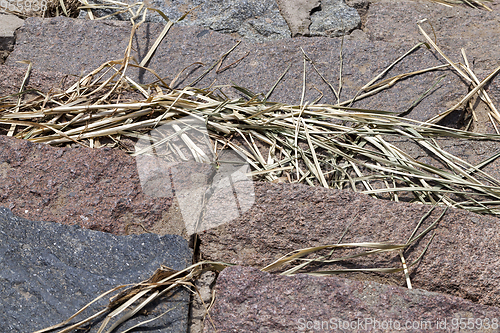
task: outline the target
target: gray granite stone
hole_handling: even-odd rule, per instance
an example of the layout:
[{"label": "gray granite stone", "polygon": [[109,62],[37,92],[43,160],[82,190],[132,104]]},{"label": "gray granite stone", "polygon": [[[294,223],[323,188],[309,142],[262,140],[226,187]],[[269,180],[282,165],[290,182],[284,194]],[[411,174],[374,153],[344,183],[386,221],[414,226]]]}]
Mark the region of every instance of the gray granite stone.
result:
[{"label": "gray granite stone", "polygon": [[[151,7],[159,9],[171,20],[177,20],[189,10],[195,8],[192,13],[179,23],[179,25],[198,26],[225,33],[234,33],[253,41],[261,41],[275,39],[290,38],[290,31],[286,22],[280,14],[278,6],[275,0],[217,0],[213,1],[199,0],[173,0],[169,1],[157,0],[152,0],[147,4]],[[147,21],[152,22],[166,22],[163,18],[154,11],[150,11],[150,13],[147,17]],[[94,12],[98,18],[111,13],[112,11],[98,10]],[[131,15],[125,13],[113,17],[122,20],[128,20]],[[126,3],[134,4],[135,0],[129,0]],[[84,17],[86,15],[83,11],[80,17]]]},{"label": "gray granite stone", "polygon": [[[105,291],[122,284],[139,282],[149,278],[161,264],[177,270],[187,267],[191,261],[191,252],[185,240],[178,236],[147,234],[128,236],[118,236],[50,222],[35,222],[13,216],[9,209],[0,207],[0,310],[0,332],[28,332],[56,324],[68,318],[83,306]],[[147,315],[139,315],[121,326],[123,329],[139,322],[156,316],[170,308],[176,308],[159,319],[133,332],[182,332],[187,330],[189,294],[184,290],[177,290],[171,297],[150,308]],[[91,306],[91,310],[99,310],[106,306],[108,296]],[[90,332],[97,331],[94,326]]]},{"label": "gray granite stone", "polygon": [[[301,35],[308,36],[320,36],[335,37],[349,34],[353,30],[361,26],[361,19],[356,9],[347,6],[343,0],[325,0],[312,2],[301,0],[217,0],[213,1],[199,0],[151,0],[146,2],[146,6],[160,10],[171,20],[177,20],[190,10],[195,10],[178,24],[183,25],[198,26],[225,33],[231,33],[256,42],[288,38]],[[150,11],[146,18],[146,22],[165,22],[161,15],[154,11]],[[112,10],[105,9],[93,10],[94,16],[101,17],[112,14]],[[129,20],[132,15],[127,12],[109,17],[110,19]],[[80,18],[88,17],[86,11],[81,10]],[[124,3],[134,4],[134,0],[128,0]],[[101,0],[96,0],[95,3],[102,4]],[[132,10],[137,10],[137,6]]]},{"label": "gray granite stone", "polygon": [[336,37],[350,34],[353,30],[361,27],[361,19],[356,9],[350,7],[342,0],[324,0],[320,1],[296,0],[278,0],[278,4],[281,12],[291,30],[292,37],[301,36],[313,36]]},{"label": "gray granite stone", "polygon": [[320,10],[314,12],[311,16],[311,24],[309,28],[311,36],[340,37],[339,36],[347,35],[355,29],[360,28],[361,24],[361,19],[356,9],[347,6],[343,0],[322,0]]}]

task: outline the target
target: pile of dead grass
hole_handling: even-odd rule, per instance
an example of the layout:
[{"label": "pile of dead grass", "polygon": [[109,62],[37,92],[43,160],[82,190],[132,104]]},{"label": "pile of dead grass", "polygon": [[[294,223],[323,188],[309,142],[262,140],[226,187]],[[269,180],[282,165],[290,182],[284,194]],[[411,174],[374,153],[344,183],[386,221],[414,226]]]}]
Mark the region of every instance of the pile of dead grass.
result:
[{"label": "pile of dead grass", "polygon": [[[478,165],[472,165],[444,150],[437,143],[435,138],[450,137],[471,140],[500,140],[500,135],[471,133],[436,125],[442,118],[460,108],[474,96],[481,98],[490,108],[490,118],[493,124],[500,121],[500,115],[483,88],[500,69],[495,69],[485,80],[479,81],[472,71],[463,51],[464,63],[452,62],[419,25],[428,47],[433,47],[447,61],[447,65],[422,70],[380,80],[397,62],[404,61],[405,56],[423,44],[418,44],[363,87],[353,99],[330,105],[302,102],[296,106],[267,100],[273,89],[263,95],[256,95],[242,87],[233,87],[246,95],[247,99],[229,99],[217,90],[194,88],[192,84],[181,89],[172,89],[173,84],[165,82],[151,70],[144,66],[173,23],[169,22],[141,64],[130,63],[131,41],[123,59],[107,62],[80,79],[64,92],[30,91],[37,95],[30,99],[22,99],[27,92],[23,82],[19,94],[0,97],[0,124],[7,135],[36,142],[58,145],[74,143],[93,148],[109,145],[119,146],[124,137],[141,138],[158,126],[188,116],[197,118],[206,123],[216,157],[221,149],[232,149],[245,156],[254,170],[250,175],[270,181],[285,181],[339,189],[346,188],[376,196],[387,194],[393,200],[400,200],[403,192],[411,195],[410,200],[434,206],[459,207],[473,212],[498,215],[500,211],[500,181],[482,171],[482,167],[497,158],[497,153]],[[355,100],[374,95],[408,76],[435,70],[449,66],[474,87],[459,103],[426,122],[419,122],[384,111],[356,109],[350,106]],[[59,332],[69,332],[102,315],[107,314],[99,332],[104,332],[111,320],[122,315],[106,332],[110,332],[153,300],[176,287],[188,287],[194,292],[191,281],[205,268],[219,271],[228,264],[201,262],[177,273],[163,267],[148,280],[132,286],[112,300],[107,308]],[[431,231],[438,224],[438,219],[419,233],[420,221],[406,243],[341,243],[294,251],[262,269],[268,271],[295,264],[281,274],[291,275],[300,272],[311,263],[341,261],[361,256],[393,251],[401,257],[402,267],[362,269],[368,271],[391,273],[404,271],[410,288],[408,268],[423,257],[407,265],[404,259],[404,251]],[[418,145],[447,167],[437,167],[423,163],[407,154],[404,149],[386,140],[386,136],[395,136]],[[155,74],[159,80],[148,85],[140,85],[127,76],[127,69],[133,66],[142,68]],[[333,258],[334,250],[342,248],[360,248],[369,250],[349,257]],[[173,156],[179,152],[169,137],[151,144],[165,145]],[[142,21],[133,24],[130,40],[145,17],[145,12],[133,14]],[[86,307],[66,321],[40,332],[56,329],[68,324]],[[345,273],[350,270],[308,272],[317,275]],[[307,259],[308,255],[329,249],[329,254]],[[228,51],[202,75],[221,64]],[[192,141],[187,150],[196,155],[196,140]],[[126,286],[120,286],[104,294],[100,298]],[[338,90],[325,80],[338,97]],[[311,60],[304,53],[304,63]]]},{"label": "pile of dead grass", "polygon": [[[124,59],[106,62],[76,82],[68,90],[58,93],[36,92],[37,96],[23,101],[24,85],[16,96],[7,96],[0,99],[0,121],[7,135],[40,143],[55,145],[74,143],[93,148],[105,145],[118,146],[123,138],[146,138],[146,134],[161,125],[190,115],[206,123],[212,141],[215,157],[223,149],[232,149],[245,156],[253,169],[252,176],[274,182],[306,183],[312,186],[341,189],[345,188],[383,198],[457,207],[478,213],[498,215],[500,211],[500,181],[482,171],[482,167],[498,157],[498,153],[477,165],[473,165],[442,149],[435,139],[449,137],[470,140],[499,140],[500,135],[482,134],[448,128],[435,124],[448,115],[462,107],[475,95],[483,99],[490,108],[490,118],[493,124],[500,121],[500,114],[483,88],[500,69],[495,69],[485,80],[479,81],[472,71],[463,52],[465,64],[452,62],[419,26],[428,43],[441,54],[448,64],[380,80],[397,62],[404,61],[405,56],[423,44],[418,44],[363,87],[359,93],[352,99],[332,105],[309,103],[303,101],[298,105],[290,105],[266,100],[274,88],[262,97],[240,87],[234,87],[248,97],[230,100],[219,90],[195,88],[191,85],[180,89],[173,89],[150,69],[144,66],[173,23],[170,21],[140,65],[130,63],[131,41]],[[418,122],[387,111],[367,110],[350,107],[352,102],[387,89],[405,77],[440,69],[448,66],[475,87],[455,105],[425,122]],[[408,154],[404,147],[388,141],[389,137],[403,139],[399,142],[413,142],[434,159],[441,162],[442,166],[426,164]],[[127,76],[127,69],[133,66],[142,68],[155,74],[159,80],[149,85],[140,85]],[[179,153],[172,144],[175,137],[161,142],[173,156]],[[217,66],[215,62],[195,83],[204,75]],[[188,147],[190,152],[196,157],[196,148]],[[132,27],[132,36],[139,25],[142,21]],[[337,96],[337,90],[325,79]],[[310,60],[304,52],[304,63]]]}]

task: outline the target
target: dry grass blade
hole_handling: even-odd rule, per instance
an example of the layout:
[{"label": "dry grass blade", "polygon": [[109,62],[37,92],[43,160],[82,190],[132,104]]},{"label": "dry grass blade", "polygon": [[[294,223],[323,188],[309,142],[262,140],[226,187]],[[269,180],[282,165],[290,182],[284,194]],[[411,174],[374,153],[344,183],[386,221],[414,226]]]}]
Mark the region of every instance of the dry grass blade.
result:
[{"label": "dry grass blade", "polygon": [[[118,286],[102,294],[95,299],[66,320],[58,324],[35,332],[33,333],[42,333],[49,332],[69,324],[74,319],[81,314],[92,304],[103,297],[106,296],[126,287],[128,288],[112,297],[107,307],[93,314],[88,317],[57,332],[58,333],[67,333],[76,330],[81,329],[84,324],[95,326],[94,320],[107,313],[98,331],[109,333],[115,330],[118,326],[138,313],[139,311],[159,297],[167,293],[175,288],[195,288],[191,282],[199,277],[201,273],[208,270],[219,272],[226,267],[231,266],[230,264],[206,261],[194,264],[181,271],[176,271],[163,266],[155,271],[149,279],[136,284]],[[151,319],[141,322],[126,330],[126,332],[159,318],[173,309],[171,309]],[[108,329],[108,326],[111,322],[112,324]]]},{"label": "dry grass blade", "polygon": [[[492,117],[496,119],[496,121],[500,123],[500,114],[489,96],[487,92],[483,89],[480,92],[480,96],[483,101],[487,104],[490,109],[490,115],[489,113],[490,119]],[[470,66],[464,49],[462,47],[461,51],[465,64],[464,68],[470,76],[474,81],[476,85],[480,85],[481,84],[479,80],[475,74],[472,70]],[[491,121],[494,127],[495,126],[496,126],[494,121],[492,119]],[[497,132],[498,135],[498,129],[496,132]]]},{"label": "dry grass blade", "polygon": [[[357,243],[349,243],[319,246],[297,250],[287,254],[274,262],[260,269],[267,272],[282,269],[286,266],[298,261],[303,263],[297,264],[293,267],[282,272],[281,275],[293,275],[299,273],[303,273],[315,275],[326,275],[353,272],[369,272],[392,273],[403,271],[407,282],[408,288],[411,289],[411,283],[409,276],[408,268],[414,265],[420,260],[427,249],[434,236],[432,236],[424,250],[417,259],[408,266],[404,257],[404,251],[410,247],[417,241],[427,235],[430,231],[434,229],[447,211],[445,208],[437,219],[416,236],[415,235],[425,219],[431,214],[435,207],[434,206],[422,217],[412,233],[409,237],[407,242],[403,244],[389,242]],[[395,252],[400,258],[402,263],[402,267],[386,268],[365,268],[345,269],[322,271],[306,271],[307,266],[313,263],[318,264],[326,264],[339,263],[361,257],[370,256],[387,252]],[[331,259],[334,252],[344,249],[353,249],[351,248],[370,249],[363,252],[348,255]],[[323,252],[325,250],[332,250],[325,255],[309,259],[305,258],[310,255]]]},{"label": "dry grass blade", "polygon": [[493,2],[490,0],[439,0],[432,0],[430,1],[434,2],[450,7],[454,6],[452,5],[464,4],[468,6],[476,9],[478,5],[479,6],[488,11],[492,11],[492,9],[488,7],[483,3],[488,2]]},{"label": "dry grass blade", "polygon": [[188,85],[191,86],[191,87],[195,85],[200,81],[214,68],[221,65],[226,57],[242,42],[240,41],[238,41],[233,47],[222,55],[221,56],[218,61],[217,61],[213,64],[206,70],[197,78]]},{"label": "dry grass blade", "polygon": [[144,321],[137,324],[122,332],[123,333],[127,333],[133,331],[138,327],[142,326],[148,323],[156,320],[160,318],[171,311],[175,309],[175,307],[169,309],[163,313],[151,319],[147,320]]},{"label": "dry grass blade", "polygon": [[437,123],[452,112],[462,106],[468,101],[476,94],[483,89],[484,86],[494,77],[500,72],[500,65],[490,74],[482,81],[473,88],[467,95],[462,98],[462,100],[452,107],[444,112],[439,114],[432,118],[427,121],[429,123]]},{"label": "dry grass blade", "polygon": [[173,26],[174,22],[170,21],[168,21],[164,28],[158,37],[153,45],[149,50],[145,57],[141,60],[140,66],[145,66],[151,58],[154,53],[159,45],[166,35],[171,27]]},{"label": "dry grass blade", "polygon": [[[22,92],[25,88],[26,83],[30,75],[32,68],[32,62],[30,61],[19,61],[19,63],[24,63],[28,64],[28,68],[25,75],[20,87],[19,94],[17,102],[17,106],[16,111],[19,110],[19,105],[21,104],[21,100],[23,96]],[[7,136],[12,136],[15,131],[16,125],[12,124],[7,134]]]},{"label": "dry grass blade", "polygon": [[[425,203],[434,203],[445,194],[454,193],[462,197],[468,193],[498,200],[498,189],[470,176],[471,171],[496,185],[500,183],[480,170],[481,166],[475,167],[452,156],[435,145],[431,139],[435,137],[448,136],[461,138],[498,140],[496,136],[450,130],[436,125],[430,127],[426,124],[395,116],[388,112],[327,105],[286,105],[264,101],[222,100],[208,92],[193,89],[174,90],[148,97],[146,101],[116,103],[108,98],[107,103],[103,103],[102,94],[109,95],[106,89],[116,89],[117,83],[107,80],[105,85],[92,77],[99,77],[101,71],[105,71],[109,63],[86,76],[64,94],[53,94],[48,100],[43,97],[27,102],[15,109],[4,109],[0,114],[0,124],[25,125],[26,129],[18,128],[16,137],[29,137],[31,141],[58,144],[74,141],[83,144],[87,140],[119,135],[131,135],[133,130],[146,132],[153,127],[187,115],[194,116],[207,123],[212,138],[235,134],[247,142],[246,149],[232,143],[229,147],[240,150],[253,159],[252,166],[260,173],[274,180],[292,167],[292,182],[303,181],[313,185],[315,180],[302,170],[305,166],[321,185],[342,188],[345,181],[349,182],[352,188],[359,191],[357,184],[362,184],[364,189],[375,195],[408,191],[413,192],[418,200]],[[433,153],[452,168],[449,170],[441,170],[414,160],[384,139],[385,134],[407,138]],[[261,143],[278,152],[282,157],[268,165],[252,138],[257,137]],[[370,185],[378,180],[391,181],[395,187],[376,188]],[[185,139],[187,147],[196,155],[195,144]],[[131,82],[122,75],[118,75],[118,82]],[[461,202],[470,207],[470,198]],[[169,139],[155,144],[168,144]],[[482,206],[469,208],[482,210]],[[452,205],[461,203],[446,201]],[[351,126],[339,125],[350,122]],[[72,97],[68,101],[68,92]],[[265,171],[279,169],[272,172]]]},{"label": "dry grass blade", "polygon": [[[337,102],[340,103],[340,96],[339,94],[341,86],[341,68],[340,66],[339,83],[339,92],[337,92],[330,82],[320,73],[316,66],[315,62],[308,56],[307,55],[303,49],[301,47],[301,50],[306,60],[310,62],[316,72],[324,82],[328,85],[330,89],[334,94],[337,99]],[[342,50],[341,52],[341,67],[342,65]],[[290,67],[291,66],[287,67],[290,68]]]},{"label": "dry grass blade", "polygon": [[304,120],[305,119],[302,119],[303,127],[304,125],[304,130],[310,150],[311,151],[315,166],[314,170],[316,171],[314,172],[317,176],[321,183],[325,188],[329,188],[328,184],[321,169],[317,156],[308,131],[307,126]]},{"label": "dry grass blade", "polygon": [[291,64],[289,64],[289,65],[285,71],[283,73],[278,79],[265,96],[265,99],[268,100],[272,93],[275,89],[279,83],[283,78],[289,70],[291,66]]},{"label": "dry grass blade", "polygon": [[[108,291],[103,293],[90,302],[79,310],[73,315],[66,320],[60,323],[44,329],[32,333],[43,333],[48,332],[66,325],[73,319],[87,309],[89,306],[105,296],[106,296],[114,292],[123,288],[127,287],[127,285],[122,285],[114,288]],[[58,332],[60,333],[67,332],[77,327],[82,325],[106,312],[106,309],[101,311],[83,321],[79,322],[75,327],[75,325]]]},{"label": "dry grass blade", "polygon": [[370,86],[372,85],[378,80],[382,77],[393,67],[407,56],[417,49],[422,45],[425,45],[422,43],[418,43],[403,55],[397,59],[375,77],[363,86],[356,94],[353,98],[347,101],[340,103],[339,101],[338,105],[351,105],[357,100],[363,98],[360,96],[362,91],[368,91]]}]

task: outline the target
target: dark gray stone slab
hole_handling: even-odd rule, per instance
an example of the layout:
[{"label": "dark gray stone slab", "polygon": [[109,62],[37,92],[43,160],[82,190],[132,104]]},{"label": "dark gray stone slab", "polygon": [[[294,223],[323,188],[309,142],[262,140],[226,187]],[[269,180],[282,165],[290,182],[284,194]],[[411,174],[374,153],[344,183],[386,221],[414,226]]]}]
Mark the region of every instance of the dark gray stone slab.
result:
[{"label": "dark gray stone slab", "polygon": [[[177,270],[187,267],[191,261],[191,252],[186,241],[179,236],[147,234],[128,236],[118,236],[50,222],[35,222],[16,217],[8,209],[0,207],[0,310],[0,332],[29,332],[56,324],[68,318],[83,306],[104,292],[118,285],[129,283],[137,283],[150,277],[161,264]],[[133,332],[185,332],[187,327],[189,294],[184,290],[178,290],[169,298],[149,309],[148,315],[141,315],[122,326],[124,328],[158,315],[171,308],[176,308],[157,320]],[[93,313],[107,305],[108,296],[91,307]],[[91,332],[97,331],[94,326]]]},{"label": "dark gray stone slab", "polygon": [[292,277],[287,277],[265,273],[253,268],[236,266],[225,269],[219,276],[216,287],[216,300],[210,312],[215,328],[207,320],[204,332],[391,332],[499,332],[500,308],[480,305],[456,297],[418,290],[410,290],[403,288],[384,285],[378,283],[353,281],[336,277],[314,277],[300,274]]}]

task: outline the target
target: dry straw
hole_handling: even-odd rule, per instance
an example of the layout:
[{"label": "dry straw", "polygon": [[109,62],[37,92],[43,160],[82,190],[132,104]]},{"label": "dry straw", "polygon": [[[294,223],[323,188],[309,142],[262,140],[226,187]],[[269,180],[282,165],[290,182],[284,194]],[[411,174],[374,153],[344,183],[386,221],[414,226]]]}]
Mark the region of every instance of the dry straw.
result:
[{"label": "dry straw", "polygon": [[[335,94],[338,101],[337,105],[321,105],[302,101],[299,106],[267,101],[268,97],[283,78],[283,74],[270,91],[260,97],[244,88],[233,86],[248,99],[227,99],[215,90],[192,87],[209,71],[221,67],[223,60],[234,48],[227,52],[192,84],[181,89],[171,89],[177,79],[167,83],[145,65],[169,30],[173,23],[166,18],[168,23],[141,64],[131,64],[132,36],[145,19],[147,10],[142,3],[131,5],[105,0],[131,14],[132,29],[129,43],[123,59],[107,62],[83,77],[64,92],[45,92],[23,89],[17,94],[0,98],[0,125],[7,135],[36,142],[57,145],[74,143],[93,148],[109,145],[121,147],[124,137],[139,138],[158,126],[186,116],[193,116],[206,122],[215,152],[221,149],[232,149],[247,156],[254,170],[250,175],[274,182],[283,181],[340,189],[347,188],[377,197],[418,202],[434,206],[456,207],[483,214],[500,214],[500,181],[482,171],[483,167],[496,159],[500,154],[496,153],[481,163],[473,165],[442,149],[436,141],[440,138],[455,138],[465,140],[500,140],[500,135],[474,133],[449,128],[436,124],[444,117],[460,108],[474,96],[481,98],[490,108],[490,118],[494,125],[500,121],[500,116],[484,87],[500,69],[496,69],[481,82],[473,72],[463,51],[464,64],[451,61],[419,25],[427,46],[432,48],[446,60],[446,65],[433,67],[380,80],[391,68],[424,43],[419,43],[364,86],[352,99],[340,101],[340,87],[336,89],[319,72],[310,58],[304,52],[304,64],[309,61]],[[456,105],[424,123],[402,117],[392,112],[351,108],[353,102],[389,88],[406,77],[446,68],[456,72],[474,88]],[[280,273],[287,275],[303,272],[312,263],[332,263],[392,251],[400,257],[403,267],[360,269],[371,272],[403,272],[411,289],[408,269],[424,255],[407,264],[403,252],[431,231],[438,224],[439,218],[415,237],[423,221],[418,224],[406,243],[341,243],[298,250],[265,267],[265,271],[284,269],[286,265],[295,265]],[[147,281],[134,285],[111,302],[108,308],[58,332],[68,332],[102,315],[107,314],[99,332],[109,332],[153,300],[177,287],[193,287],[192,282],[204,269],[221,270],[228,264],[202,262],[178,272],[163,267]],[[439,167],[414,158],[395,142],[413,143],[439,162]],[[147,85],[138,84],[126,74],[129,67],[140,67],[158,77],[157,82]],[[345,248],[362,248],[368,251],[345,257],[331,258],[335,251]],[[172,155],[180,151],[172,141],[178,135],[173,135],[153,144],[169,146]],[[191,138],[188,149],[195,157],[200,150],[195,138]],[[61,324],[37,332],[44,332],[68,325],[85,308]],[[347,273],[353,270],[307,272],[316,275]],[[326,250],[330,253],[312,258],[307,257]],[[104,294],[100,298],[125,287],[120,286]],[[89,4],[84,7],[89,10],[101,7]],[[148,151],[130,152],[137,155]]]},{"label": "dry straw", "polygon": [[[398,201],[414,201],[432,205],[438,202],[442,205],[461,208],[478,213],[499,215],[500,193],[500,181],[482,171],[483,167],[497,158],[499,153],[474,166],[441,148],[436,139],[451,138],[466,140],[498,140],[500,136],[463,131],[440,126],[437,122],[464,105],[476,94],[489,105],[491,121],[500,121],[500,114],[483,88],[500,69],[496,69],[481,82],[470,68],[464,53],[465,65],[451,61],[434,43],[424,30],[420,28],[427,41],[449,64],[399,75],[379,81],[380,75],[371,80],[354,98],[334,105],[314,104],[288,105],[263,99],[241,87],[234,87],[249,97],[245,99],[230,99],[222,97],[214,91],[187,86],[182,89],[173,89],[149,68],[130,63],[131,42],[128,46],[123,60],[109,61],[80,79],[67,90],[59,93],[45,93],[37,91],[34,98],[21,102],[22,91],[14,96],[6,96],[0,100],[0,124],[6,126],[8,135],[40,143],[55,145],[77,143],[87,147],[100,147],[108,142],[120,146],[123,137],[138,138],[158,126],[186,116],[193,116],[206,122],[215,150],[225,147],[236,150],[248,157],[254,171],[250,174],[273,182],[284,181],[340,189],[347,188],[373,196]],[[474,87],[459,103],[425,122],[418,122],[387,111],[357,109],[349,106],[352,102],[389,88],[406,77],[440,69],[446,66],[456,71]],[[140,85],[126,75],[128,67],[140,67],[158,76],[158,84]],[[427,164],[409,155],[404,148],[413,143],[439,163]],[[173,155],[178,153],[171,141],[163,140]],[[405,60],[406,53],[380,74],[386,74],[395,63]],[[144,11],[140,22],[133,26],[131,38],[144,19]],[[170,21],[158,39],[162,40],[171,25]],[[194,143],[188,149],[195,155],[198,149]],[[212,67],[220,65],[227,52]],[[147,54],[152,55],[159,42]],[[308,59],[304,52],[304,62]]]}]

